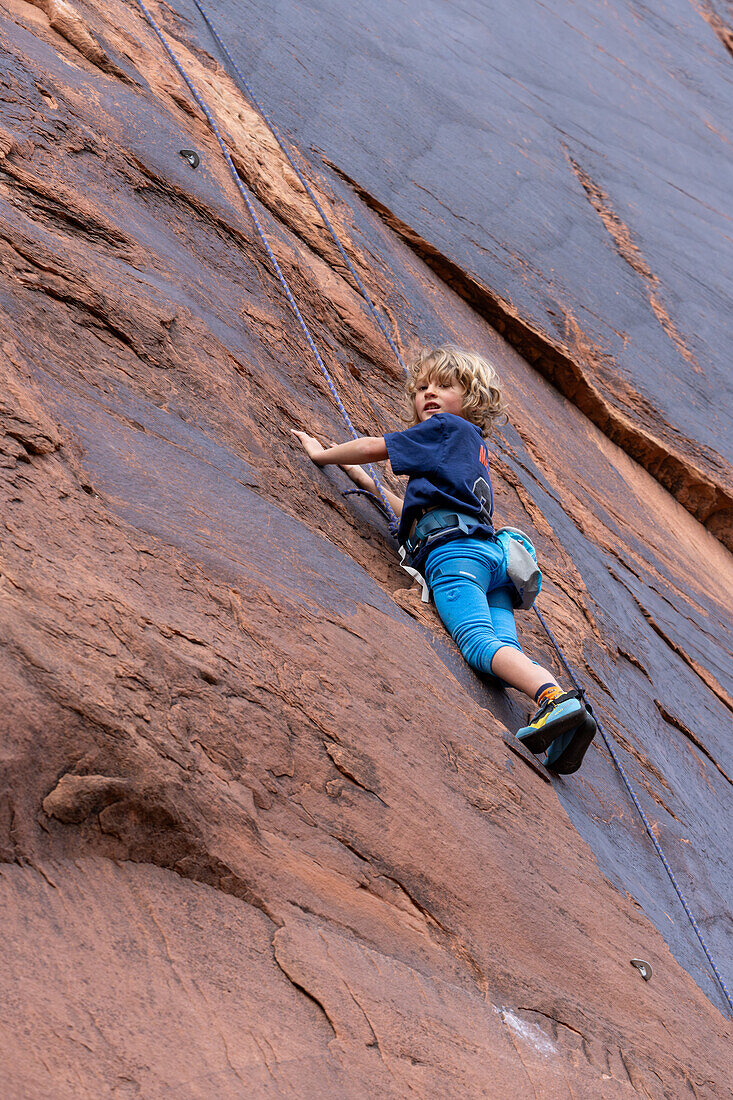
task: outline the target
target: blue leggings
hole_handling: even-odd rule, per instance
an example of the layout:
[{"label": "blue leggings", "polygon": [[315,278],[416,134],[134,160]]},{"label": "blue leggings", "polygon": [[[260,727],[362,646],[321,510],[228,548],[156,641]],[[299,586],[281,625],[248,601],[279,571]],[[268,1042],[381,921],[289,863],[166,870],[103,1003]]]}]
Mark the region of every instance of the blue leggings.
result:
[{"label": "blue leggings", "polygon": [[494,541],[466,537],[454,540],[430,551],[423,570],[440,617],[470,666],[485,674],[491,674],[491,663],[498,649],[504,646],[510,646],[522,652],[518,641],[513,611],[511,583],[507,575],[503,548]]}]

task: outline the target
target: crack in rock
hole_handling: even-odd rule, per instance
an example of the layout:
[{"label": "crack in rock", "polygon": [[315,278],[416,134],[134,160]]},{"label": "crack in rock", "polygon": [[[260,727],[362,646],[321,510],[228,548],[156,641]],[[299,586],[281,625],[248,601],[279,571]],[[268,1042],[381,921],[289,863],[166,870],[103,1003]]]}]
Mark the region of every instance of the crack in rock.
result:
[{"label": "crack in rock", "polygon": [[[568,348],[558,345],[519,316],[515,307],[443,254],[335,164],[323,156],[323,160],[408,247],[480,316],[487,320],[528,363],[550,382],[611,440],[644,468],[728,549],[733,551],[733,494],[721,484],[717,484],[684,456],[635,423],[604,396]],[[568,315],[567,319],[579,353],[592,362],[594,352],[574,319]]]}]

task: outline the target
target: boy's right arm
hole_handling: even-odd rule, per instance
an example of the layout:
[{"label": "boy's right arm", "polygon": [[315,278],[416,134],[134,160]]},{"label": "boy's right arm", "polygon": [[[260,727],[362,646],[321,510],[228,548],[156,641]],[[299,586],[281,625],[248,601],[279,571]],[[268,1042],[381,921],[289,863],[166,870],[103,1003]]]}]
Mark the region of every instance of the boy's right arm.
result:
[{"label": "boy's right arm", "polygon": [[313,462],[320,466],[331,464],[339,465],[368,463],[387,460],[388,455],[385,441],[383,437],[362,437],[325,449],[318,440],[304,432],[292,430],[292,434],[297,437]]},{"label": "boy's right arm", "polygon": [[[388,456],[384,437],[365,437],[325,449],[318,440],[304,432],[292,430],[316,465],[338,464],[356,485],[363,489],[376,494],[377,488],[374,481],[358,463],[386,460]],[[383,485],[383,492],[397,516],[402,516],[403,500]]]}]

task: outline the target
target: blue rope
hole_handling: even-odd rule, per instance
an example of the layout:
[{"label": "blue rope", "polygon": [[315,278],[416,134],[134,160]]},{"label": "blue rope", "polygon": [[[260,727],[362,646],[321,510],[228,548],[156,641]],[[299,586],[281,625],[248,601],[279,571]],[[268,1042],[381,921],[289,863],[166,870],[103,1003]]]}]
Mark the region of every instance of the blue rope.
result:
[{"label": "blue rope", "polygon": [[[205,102],[198,92],[174,53],[169,46],[158,25],[142,0],[135,0],[201,109],[216,137],[232,176],[244,200],[250,215],[291,308],[306,338],[308,344],[327,383],[330,391],[353,438],[361,438],[356,431],[309,331],[260,223],[256,211],[247,191],[236,169],[214,118]],[[384,491],[378,473],[370,466],[366,466],[372,477],[389,520],[391,532],[395,533],[399,522]]]},{"label": "blue rope", "polygon": [[321,204],[291,154],[276,125],[256,97],[251,87],[241,72],[229,50],[217,31],[209,15],[199,0],[194,0],[195,4],[239,81],[255,108],[267,124],[279,146],[306,191],[334,242],[344,262],[352,276],[372,316],[391,348],[404,372],[408,373],[407,368],[399,351],[377,311],[360,277],[351,262],[338,236]]},{"label": "blue rope", "polygon": [[[142,0],[137,2],[203,112],[216,136],[236,184],[244,199],[253,221],[288,300],[341,413],[354,438],[358,436],[317,349],[261,227],[254,208],[238,174],[212,115],[165,40],[160,30]],[[596,718],[598,728],[619,773],[693,928],[732,1013],[733,1001],[722,976],[714,960],[685,896],[659,843],[615,749],[612,737],[605,732],[600,721]],[[389,343],[403,369],[405,365],[398,351],[377,314],[362,283],[344,251],[332,226],[312,191],[288,152],[276,128],[257,101],[198,0],[193,0],[223,51],[229,60],[255,106],[270,127],[277,141],[317,209],[357,284],[373,316]],[[535,606],[535,612],[576,690],[582,690],[556,639],[539,609]],[[368,467],[374,479],[393,533],[397,526],[397,518],[386,497],[380,481],[373,469]]]},{"label": "blue rope", "polygon": [[[665,869],[694,930],[732,1013],[733,1013],[733,1001],[723,978],[716,964],[683,892],[678,883],[675,875],[652,829],[649,821],[615,749],[612,737],[605,732],[598,715],[594,715],[598,728],[628,792],[639,814],[654,847]],[[535,612],[576,690],[582,690],[553,633],[539,609],[535,606]]]}]

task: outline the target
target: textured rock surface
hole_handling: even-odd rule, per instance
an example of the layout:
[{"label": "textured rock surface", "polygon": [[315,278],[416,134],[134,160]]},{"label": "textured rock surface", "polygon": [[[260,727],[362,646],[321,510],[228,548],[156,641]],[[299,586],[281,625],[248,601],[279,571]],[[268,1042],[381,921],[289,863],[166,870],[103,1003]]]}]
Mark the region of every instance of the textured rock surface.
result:
[{"label": "textured rock surface", "polygon": [[246,72],[304,145],[313,145],[371,198],[391,225],[400,227],[480,311],[611,438],[658,478],[691,512],[733,547],[733,510],[730,348],[731,286],[730,194],[733,184],[730,150],[731,6],[686,0],[647,4],[627,0],[604,6],[589,0],[491,6],[472,0],[457,6],[431,0],[408,14],[404,5],[368,0],[357,7],[324,0],[306,6],[282,0],[237,19],[235,0],[215,1]]},{"label": "textured rock surface", "polygon": [[[14,1097],[323,1095],[726,1097],[728,1028],[698,944],[600,743],[579,776],[548,785],[507,750],[500,733],[523,718],[522,703],[468,673],[432,614],[407,590],[377,516],[341,492],[343,475],[315,471],[292,441],[289,428],[309,424],[331,438],[344,434],[324,384],[297,332],[210,132],[135,5],[2,2],[0,467],[2,471],[1,668],[3,691],[0,905],[7,948],[0,966],[3,1095]],[[383,111],[383,84],[361,82],[369,134],[381,127],[385,155],[368,178],[343,153],[351,111],[330,131],[302,133],[441,255],[419,250],[319,160],[308,170],[403,349],[446,336],[496,356],[513,406],[513,424],[493,446],[500,517],[533,530],[546,570],[541,606],[621,746],[625,764],[725,973],[732,969],[725,899],[730,890],[731,555],[714,536],[726,531],[654,478],[488,325],[482,303],[462,292],[477,277],[506,301],[546,356],[552,342],[619,408],[622,377],[628,419],[712,482],[725,467],[721,304],[698,289],[704,355],[669,302],[683,295],[666,266],[652,266],[655,291],[700,369],[683,355],[660,384],[660,351],[644,314],[616,363],[576,353],[594,342],[581,292],[593,283],[599,327],[626,329],[616,312],[617,251],[596,242],[582,271],[559,249],[556,281],[524,265],[516,242],[495,271],[469,261],[459,221],[471,187],[438,191],[444,223],[392,200],[404,174],[387,153],[416,141],[409,113]],[[257,194],[279,258],[361,431],[395,426],[402,375],[365,313],[320,222],[266,130],[214,60],[205,30],[188,8],[156,7],[156,14],[229,135],[236,167]],[[401,7],[401,40],[365,13],[358,41],[343,17],[328,56],[390,40],[413,59],[403,74],[440,121],[423,55],[409,55],[416,24]],[[570,150],[587,177],[574,204],[547,183],[545,218],[579,234],[611,186]],[[706,44],[706,96],[731,80],[721,37],[690,8]],[[541,326],[533,310],[547,293],[576,324],[572,341]],[[688,397],[693,388],[715,407],[722,433],[711,441]],[[617,151],[612,113],[592,123],[595,150]],[[484,139],[510,144],[518,123],[490,115]],[[531,616],[520,624],[530,653],[554,660]],[[646,13],[628,50],[652,47],[659,18]],[[699,247],[723,294],[730,294],[730,264],[710,265],[703,229]],[[680,80],[679,113],[692,118],[700,86]],[[299,58],[329,47],[317,27],[299,41]],[[659,213],[648,189],[636,199],[644,227]],[[308,67],[277,105],[310,94]],[[699,142],[704,172],[716,163],[715,134]],[[530,224],[534,204],[517,193],[514,223]],[[246,14],[264,56],[266,13]],[[655,968],[649,984],[628,963],[640,955]],[[546,183],[536,150],[523,171]],[[709,210],[700,223],[723,234],[721,215]],[[290,6],[276,8],[282,50]],[[650,240],[636,226],[638,255],[651,256]],[[178,154],[185,147],[202,156],[195,172]],[[670,51],[683,49],[684,30],[667,33]],[[575,76],[588,61],[577,45]]]}]

